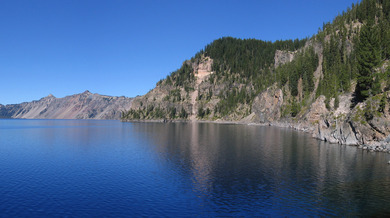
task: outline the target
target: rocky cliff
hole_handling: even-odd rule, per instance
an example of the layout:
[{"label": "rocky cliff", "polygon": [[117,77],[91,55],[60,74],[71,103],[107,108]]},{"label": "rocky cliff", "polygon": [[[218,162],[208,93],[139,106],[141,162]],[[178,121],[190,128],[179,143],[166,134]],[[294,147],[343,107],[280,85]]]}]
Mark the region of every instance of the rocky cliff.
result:
[{"label": "rocky cliff", "polygon": [[132,98],[122,97],[116,97],[101,95],[87,91],[85,92],[61,98],[57,98],[52,95],[48,95],[48,96],[36,101],[22,103],[20,104],[0,105],[0,118],[14,118],[37,119],[120,119],[121,112],[127,110],[131,107]]},{"label": "rocky cliff", "polygon": [[311,133],[315,138],[332,143],[351,145],[358,145],[360,148],[372,151],[390,152],[390,110],[389,106],[390,92],[386,92],[371,98],[366,101],[351,108],[352,93],[347,93],[339,96],[339,106],[335,109],[335,99],[331,99],[330,106],[327,108],[325,101],[325,96],[319,96],[304,113],[299,114],[295,119],[285,119],[281,118],[281,113],[285,99],[282,90],[274,87],[271,87],[255,98],[253,109],[253,114],[247,123],[260,123],[284,127],[289,127]]},{"label": "rocky cliff", "polygon": [[275,67],[277,67],[283,64],[288,63],[292,61],[294,57],[294,54],[296,54],[296,52],[289,51],[277,50],[276,49],[274,61],[275,63]]},{"label": "rocky cliff", "polygon": [[155,88],[145,95],[136,98],[130,110],[125,113],[121,120],[198,120],[263,124],[287,126],[310,132],[317,138],[334,143],[359,145],[363,148],[378,151],[388,151],[390,139],[390,113],[389,109],[390,89],[390,43],[390,4],[385,1],[363,0],[335,18],[332,23],[326,23],[314,37],[301,40],[292,40],[269,42],[252,39],[237,39],[230,37],[224,37],[212,42],[190,59],[184,62],[181,68],[173,72],[164,79],[158,82]]}]

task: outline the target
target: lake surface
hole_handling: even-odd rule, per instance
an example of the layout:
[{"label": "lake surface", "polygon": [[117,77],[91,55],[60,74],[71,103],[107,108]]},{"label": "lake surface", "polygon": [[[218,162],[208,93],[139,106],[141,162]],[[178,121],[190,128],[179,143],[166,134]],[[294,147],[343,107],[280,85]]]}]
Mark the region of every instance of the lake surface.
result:
[{"label": "lake surface", "polygon": [[390,166],[386,164],[390,159],[390,154],[366,152],[355,147],[330,144],[313,139],[310,135],[289,129],[257,126],[196,123],[122,123],[118,121],[62,120],[0,120],[0,217],[65,217],[177,216],[321,216],[390,216]]}]

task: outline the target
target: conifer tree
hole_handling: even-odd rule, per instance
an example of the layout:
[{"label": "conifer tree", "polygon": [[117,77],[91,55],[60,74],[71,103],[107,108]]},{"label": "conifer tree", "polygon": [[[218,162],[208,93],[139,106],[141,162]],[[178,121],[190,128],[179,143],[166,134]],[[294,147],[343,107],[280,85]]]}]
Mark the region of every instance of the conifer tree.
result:
[{"label": "conifer tree", "polygon": [[360,34],[360,38],[357,47],[357,53],[358,73],[356,91],[356,96],[358,101],[362,101],[369,97],[372,91],[373,79],[374,68],[379,64],[380,60],[380,52],[378,40],[377,28],[373,26],[373,23],[369,21],[368,23],[363,26]]}]

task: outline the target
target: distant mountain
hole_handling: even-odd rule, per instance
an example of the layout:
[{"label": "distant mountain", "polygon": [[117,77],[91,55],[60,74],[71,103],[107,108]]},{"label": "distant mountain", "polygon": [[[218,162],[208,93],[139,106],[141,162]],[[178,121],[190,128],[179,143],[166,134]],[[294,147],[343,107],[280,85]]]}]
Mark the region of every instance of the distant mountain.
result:
[{"label": "distant mountain", "polygon": [[131,106],[133,98],[107,96],[89,92],[90,91],[85,91],[85,92],[61,98],[57,98],[50,94],[46,97],[40,99],[40,100],[18,104],[0,105],[0,118],[15,118],[38,119],[120,119],[121,111],[128,110]]}]

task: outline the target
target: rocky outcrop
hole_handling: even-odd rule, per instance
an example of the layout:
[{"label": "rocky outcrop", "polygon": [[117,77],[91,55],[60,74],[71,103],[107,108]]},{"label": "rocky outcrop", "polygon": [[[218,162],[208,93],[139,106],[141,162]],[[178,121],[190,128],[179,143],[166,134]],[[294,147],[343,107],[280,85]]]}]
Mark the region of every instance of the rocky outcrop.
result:
[{"label": "rocky outcrop", "polygon": [[48,95],[48,96],[36,101],[22,103],[20,104],[0,105],[0,118],[15,118],[38,119],[120,119],[121,111],[128,110],[130,107],[132,102],[132,98],[107,96],[92,93],[88,91],[82,93],[64,97],[65,98],[57,98],[52,95]]},{"label": "rocky outcrop", "polygon": [[283,94],[282,90],[277,88],[273,86],[274,87],[270,87],[265,91],[256,96],[253,102],[252,108],[252,112],[256,115],[252,118],[254,122],[266,123],[279,120],[281,116],[281,108],[283,104]]},{"label": "rocky outcrop", "polygon": [[359,143],[357,138],[357,134],[354,126],[346,118],[350,112],[349,108],[350,106],[350,101],[352,96],[350,94],[340,96],[340,105],[336,110],[331,112],[326,108],[324,96],[319,96],[316,100],[311,106],[309,111],[306,116],[306,120],[310,123],[307,124],[314,126],[312,134],[315,138],[333,143],[346,144],[351,145],[355,145]]},{"label": "rocky outcrop", "polygon": [[275,68],[283,64],[291,62],[294,58],[294,54],[295,56],[296,52],[288,51],[276,50],[275,54],[274,61]]},{"label": "rocky outcrop", "polygon": [[[156,85],[156,87],[143,96],[139,96],[134,99],[131,106],[132,114],[130,119],[123,119],[126,120],[135,120],[134,117],[136,117],[140,120],[171,120],[175,119],[182,120],[188,120],[195,121],[201,119],[198,114],[203,111],[204,112],[204,117],[213,115],[205,112],[213,110],[219,101],[217,96],[226,90],[224,89],[224,84],[213,84],[210,78],[214,73],[212,71],[213,59],[204,55],[201,58],[184,62],[185,65],[191,66],[191,71],[186,73],[190,74],[192,79],[181,85],[175,84],[170,79],[166,79]],[[135,112],[137,116],[133,116]]]},{"label": "rocky outcrop", "polygon": [[191,62],[193,70],[199,74],[205,73],[211,73],[212,69],[213,61],[210,57],[204,57],[201,59],[197,61],[199,62],[194,62],[192,64]]},{"label": "rocky outcrop", "polygon": [[317,98],[315,102],[312,103],[308,112],[305,117],[307,118],[307,120],[310,124],[314,124],[320,121],[320,120],[324,118],[322,117],[328,113],[328,111],[325,104],[325,96],[321,96]]},{"label": "rocky outcrop", "polygon": [[[248,123],[264,123],[276,126],[285,127],[290,127],[307,132],[311,133],[314,137],[327,142],[349,145],[356,145],[364,149],[375,151],[390,152],[390,117],[388,104],[383,113],[373,113],[373,117],[367,121],[365,113],[367,107],[366,103],[360,103],[351,109],[352,94],[349,93],[338,96],[339,100],[339,105],[335,109],[335,99],[331,99],[329,109],[326,107],[325,96],[320,96],[313,102],[305,113],[300,115],[293,119],[281,119],[282,109],[286,100],[282,90],[274,86],[261,93],[254,99],[252,107],[252,113],[245,121]],[[375,105],[373,110],[376,111]]]},{"label": "rocky outcrop", "polygon": [[[357,104],[353,109],[350,109],[352,95],[339,95],[340,102],[340,106],[334,111],[324,114],[323,118],[319,120],[317,131],[313,133],[314,137],[334,143],[354,145],[374,145],[381,144],[380,149],[386,149],[390,148],[387,144],[386,140],[390,134],[390,117],[387,110],[384,110],[383,113],[379,113],[376,108],[367,108],[366,102]],[[373,117],[367,118],[367,117],[369,113]],[[370,99],[374,103],[374,101]]]},{"label": "rocky outcrop", "polygon": [[331,143],[336,143],[350,145],[356,145],[360,144],[360,140],[358,140],[360,135],[356,130],[352,122],[344,121],[339,121],[339,123],[335,125],[333,123],[326,119],[322,119],[318,121],[317,129],[313,132],[313,136],[321,140],[330,142]]}]

